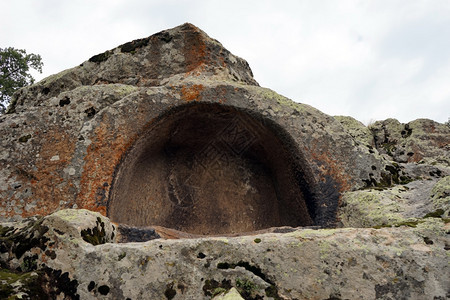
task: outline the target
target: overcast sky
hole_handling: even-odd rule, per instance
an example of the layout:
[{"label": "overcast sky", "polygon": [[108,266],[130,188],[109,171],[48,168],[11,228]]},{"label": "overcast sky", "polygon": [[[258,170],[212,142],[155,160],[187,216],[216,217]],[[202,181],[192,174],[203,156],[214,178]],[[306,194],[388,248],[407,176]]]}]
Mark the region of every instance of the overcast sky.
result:
[{"label": "overcast sky", "polygon": [[189,22],[199,27],[210,36],[218,40],[234,54],[248,61],[258,82],[295,101],[309,104],[330,115],[350,115],[365,123],[390,117],[406,122],[419,118],[428,118],[441,122],[447,121],[450,116],[450,0],[402,0],[348,1],[338,0],[284,1],[206,0],[202,1],[134,0],[0,0],[2,15],[0,19],[0,47],[15,47],[41,55],[44,63],[43,74],[33,74],[39,79],[78,65],[92,56],[134,39],[146,37],[160,31]]}]

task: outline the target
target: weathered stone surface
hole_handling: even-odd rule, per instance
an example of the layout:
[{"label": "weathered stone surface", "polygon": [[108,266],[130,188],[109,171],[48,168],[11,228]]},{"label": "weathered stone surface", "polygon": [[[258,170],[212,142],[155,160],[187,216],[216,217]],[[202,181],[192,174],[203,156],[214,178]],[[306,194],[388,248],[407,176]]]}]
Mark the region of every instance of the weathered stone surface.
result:
[{"label": "weathered stone surface", "polygon": [[346,132],[356,141],[360,144],[370,147],[374,147],[374,138],[373,134],[369,128],[359,121],[349,116],[334,116],[334,118],[340,122]]},{"label": "weathered stone surface", "polygon": [[[103,243],[95,246],[83,239],[82,230],[99,228],[98,219],[106,231],[114,233],[117,227],[98,214],[81,210],[64,210],[31,224],[47,229],[40,236],[43,243],[27,249],[19,259],[10,245],[20,246],[26,239],[12,245],[5,242],[12,237],[2,229],[2,262],[9,270],[23,266],[24,257],[31,257],[37,273],[50,270],[57,275],[54,284],[65,278],[66,286],[51,287],[59,297],[65,296],[70,299],[188,299],[211,299],[214,292],[226,291],[235,287],[244,299],[258,295],[265,299],[404,299],[444,299],[448,294],[450,270],[447,260],[449,224],[438,218],[428,218],[414,228],[408,227],[373,229],[325,229],[321,230],[301,229],[285,234],[272,233],[231,238],[224,237],[174,240],[154,240],[143,243]],[[17,234],[26,229],[9,229]],[[107,232],[109,241],[114,241]],[[14,226],[9,223],[1,226]]]},{"label": "weathered stone surface", "polygon": [[430,195],[435,210],[437,210],[442,209],[444,212],[444,216],[448,218],[450,213],[450,176],[446,176],[437,182],[432,189]]},{"label": "weathered stone surface", "polygon": [[79,66],[49,77],[34,85],[21,90],[15,97],[15,103],[9,110],[20,111],[28,106],[36,106],[55,96],[59,96],[64,92],[83,86],[103,85],[112,83],[143,87],[170,85],[174,82],[179,83],[192,76],[201,79],[207,78],[218,81],[230,81],[253,85],[257,85],[250,68],[246,61],[233,55],[217,41],[208,37],[203,31],[192,25],[187,23],[173,29],[163,31],[147,38],[133,41],[94,56]]},{"label": "weathered stone surface", "polygon": [[441,164],[445,166],[450,166],[449,154],[450,148],[450,128],[447,126],[428,119],[420,119],[404,124],[394,119],[388,119],[384,121],[379,121],[369,126],[375,138],[375,144],[380,152],[389,154],[397,162],[419,162],[426,158],[425,162],[436,164]]},{"label": "weathered stone surface", "polygon": [[232,287],[229,291],[219,295],[213,298],[215,300],[244,300],[239,293],[236,288]]},{"label": "weathered stone surface", "polygon": [[299,104],[257,85],[246,62],[232,55],[218,43],[193,25],[187,24],[117,48],[91,59],[80,66],[50,77],[18,92],[9,114],[0,117],[1,150],[0,155],[0,217],[5,220],[36,215],[45,215],[64,208],[84,208],[100,212],[118,222],[141,226],[158,225],[199,234],[216,234],[258,230],[275,226],[291,226],[310,225],[333,226],[341,192],[362,187],[370,183],[382,181],[387,161],[380,160],[378,154],[363,145],[357,145],[338,121],[307,105]]},{"label": "weathered stone surface", "polygon": [[341,202],[338,215],[343,227],[366,227],[389,226],[410,222],[415,223],[420,219],[430,214],[440,217],[447,217],[449,208],[449,198],[450,188],[448,184],[450,175],[438,181],[437,179],[427,180],[418,180],[402,185],[397,185],[391,188],[378,189],[374,188],[348,192],[344,193]]},{"label": "weathered stone surface", "polygon": [[[230,53],[219,43],[191,24],[186,24],[143,39],[134,41],[93,57],[79,66],[59,73],[18,92],[8,114],[0,116],[0,253],[5,296],[46,295],[40,298],[93,299],[209,299],[213,297],[255,299],[441,299],[449,296],[449,177],[449,128],[429,120],[417,120],[404,125],[390,118],[367,127],[350,117],[330,117],[307,105],[296,103],[256,83],[246,62]],[[335,226],[356,228],[319,229]]]}]

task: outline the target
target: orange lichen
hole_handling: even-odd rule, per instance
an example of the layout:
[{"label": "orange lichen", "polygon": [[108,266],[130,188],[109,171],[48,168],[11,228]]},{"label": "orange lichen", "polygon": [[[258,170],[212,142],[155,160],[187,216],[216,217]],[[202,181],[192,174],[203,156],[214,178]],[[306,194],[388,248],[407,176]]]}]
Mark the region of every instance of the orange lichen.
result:
[{"label": "orange lichen", "polygon": [[201,99],[201,92],[202,92],[204,88],[203,85],[199,84],[200,85],[184,86],[182,87],[181,92],[182,99],[187,102],[194,101],[200,101]]},{"label": "orange lichen", "polygon": [[209,57],[205,41],[202,34],[198,28],[194,28],[194,30],[191,29],[186,32],[184,36],[184,56],[186,60],[186,72],[190,72],[198,67],[207,63]]},{"label": "orange lichen", "polygon": [[422,160],[423,159],[423,155],[420,150],[418,146],[413,145],[412,148],[413,155],[410,157],[408,157],[408,162],[414,162],[416,163]]},{"label": "orange lichen", "polygon": [[[17,174],[17,178],[20,182],[29,184],[23,184],[15,192],[22,192],[27,189],[31,189],[33,197],[22,199],[31,205],[27,211],[25,204],[21,214],[22,218],[34,215],[46,215],[55,211],[61,207],[61,203],[67,203],[73,200],[71,194],[69,182],[63,178],[63,170],[73,158],[76,138],[72,137],[63,129],[57,126],[48,129],[46,133],[35,132],[34,137],[41,142],[42,147],[38,150],[39,156],[32,162],[19,162],[16,166]],[[11,216],[16,214],[14,211],[6,212],[6,216]],[[14,194],[9,202],[17,200]],[[34,168],[30,168],[29,165],[34,165]]]},{"label": "orange lichen", "polygon": [[220,103],[221,104],[226,102],[227,100],[227,94],[228,92],[226,88],[227,87],[221,86],[219,87],[218,88],[218,96],[217,94],[218,103]]},{"label": "orange lichen", "polygon": [[325,151],[321,151],[319,147],[313,145],[313,149],[309,151],[313,159],[319,162],[320,170],[322,174],[322,180],[324,180],[325,176],[331,176],[336,182],[340,186],[336,186],[336,189],[341,193],[347,191],[351,189],[351,184],[349,181],[349,176],[344,173],[345,167],[343,164],[332,158],[331,154]]},{"label": "orange lichen", "polygon": [[117,135],[110,131],[106,122],[102,122],[95,130],[95,137],[92,144],[88,147],[85,159],[85,164],[80,184],[80,191],[77,198],[77,204],[80,208],[84,208],[102,213],[106,216],[106,200],[116,165],[120,162],[122,156],[131,143],[121,134]]},{"label": "orange lichen", "polygon": [[125,124],[118,125],[114,123],[113,116],[105,115],[93,134],[92,141],[87,150],[87,154],[84,158],[85,162],[81,178],[79,191],[76,202],[79,208],[83,208],[99,212],[105,216],[107,212],[107,203],[111,186],[116,168],[120,163],[127,150],[133,145],[140,133],[148,129],[153,123],[155,119],[149,119],[149,111],[143,108],[137,110],[137,114]]}]

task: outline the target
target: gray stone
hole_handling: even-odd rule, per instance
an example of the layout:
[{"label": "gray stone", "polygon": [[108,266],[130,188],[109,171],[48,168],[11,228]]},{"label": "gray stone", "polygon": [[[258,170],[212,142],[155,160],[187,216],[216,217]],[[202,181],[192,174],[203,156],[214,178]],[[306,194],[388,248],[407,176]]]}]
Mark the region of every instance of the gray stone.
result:
[{"label": "gray stone", "polygon": [[[154,240],[143,243],[113,243],[109,242],[94,246],[83,239],[82,230],[98,228],[98,217],[107,229],[116,230],[114,225],[97,214],[81,210],[66,210],[47,217],[38,223],[32,223],[35,229],[46,228],[45,232],[35,236],[41,241],[18,257],[10,249],[22,245],[26,240],[8,244],[12,237],[2,229],[2,262],[11,269],[20,267],[26,258],[35,255],[33,260],[37,273],[60,275],[47,287],[60,297],[90,299],[102,298],[113,299],[210,299],[214,291],[221,287],[225,290],[235,287],[241,295],[247,291],[268,299],[324,299],[331,298],[356,299],[372,299],[407,298],[414,299],[440,297],[445,298],[449,284],[450,270],[446,260],[449,243],[446,233],[450,228],[439,218],[428,218],[413,227],[402,226],[397,228],[367,229],[346,228],[342,229],[299,229],[293,232],[282,234],[270,233],[253,236],[225,237],[173,240]],[[63,289],[56,285],[64,279],[69,288]],[[12,232],[18,233],[24,230],[18,228]],[[82,221],[89,225],[81,225]]]},{"label": "gray stone", "polygon": [[420,119],[404,124],[394,119],[389,119],[382,121],[378,121],[368,127],[373,133],[375,140],[375,144],[380,152],[389,154],[395,161],[404,163],[409,162],[420,162],[426,158],[425,162],[436,164],[441,164],[445,166],[450,166],[449,155],[450,148],[449,144],[450,140],[450,128],[444,124],[439,123],[428,119]]},{"label": "gray stone", "polygon": [[349,116],[334,116],[335,119],[339,121],[342,125],[345,131],[358,143],[368,147],[374,147],[374,137],[372,132],[369,128],[359,121]]},{"label": "gray stone", "polygon": [[393,118],[366,126],[350,117],[331,117],[307,105],[296,103],[268,89],[259,87],[246,61],[233,55],[219,43],[191,24],[185,24],[95,55],[79,66],[59,73],[17,92],[7,114],[0,116],[0,261],[4,296],[69,299],[203,299],[235,297],[249,299],[441,299],[448,297],[450,273],[447,254],[449,247],[449,128],[424,118],[403,125]]},{"label": "gray stone", "polygon": [[246,61],[231,54],[219,43],[191,24],[184,25],[132,42],[93,57],[79,66],[62,72],[21,90],[15,96],[8,114],[0,116],[1,151],[0,156],[0,219],[7,220],[36,215],[44,215],[66,208],[82,208],[99,212],[117,222],[133,226],[161,226],[196,234],[230,234],[283,226],[334,226],[340,193],[360,188],[370,183],[382,181],[387,163],[365,145],[358,144],[337,120],[307,105],[296,103],[268,89],[259,87]]},{"label": "gray stone", "polygon": [[229,291],[219,295],[213,298],[215,300],[244,300],[236,289],[236,288],[232,287]]}]

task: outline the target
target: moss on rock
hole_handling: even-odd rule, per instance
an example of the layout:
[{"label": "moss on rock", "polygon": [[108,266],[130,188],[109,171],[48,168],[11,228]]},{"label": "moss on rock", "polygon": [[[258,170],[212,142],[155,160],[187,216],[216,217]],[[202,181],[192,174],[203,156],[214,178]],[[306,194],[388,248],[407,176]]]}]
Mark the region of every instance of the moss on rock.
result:
[{"label": "moss on rock", "polygon": [[41,279],[39,273],[35,272],[24,272],[24,273],[13,271],[6,269],[0,269],[0,299],[46,299],[47,297],[41,286]]},{"label": "moss on rock", "polygon": [[431,197],[435,209],[442,209],[443,211],[443,215],[447,218],[449,217],[450,209],[450,176],[446,176],[438,181],[434,187],[432,188],[430,197]]},{"label": "moss on rock", "polygon": [[396,191],[392,193],[371,189],[344,193],[341,200],[341,206],[339,210],[339,217],[344,227],[372,227],[382,225],[392,225],[403,221],[406,219],[400,214],[401,208],[400,204],[392,199],[395,195]]}]

